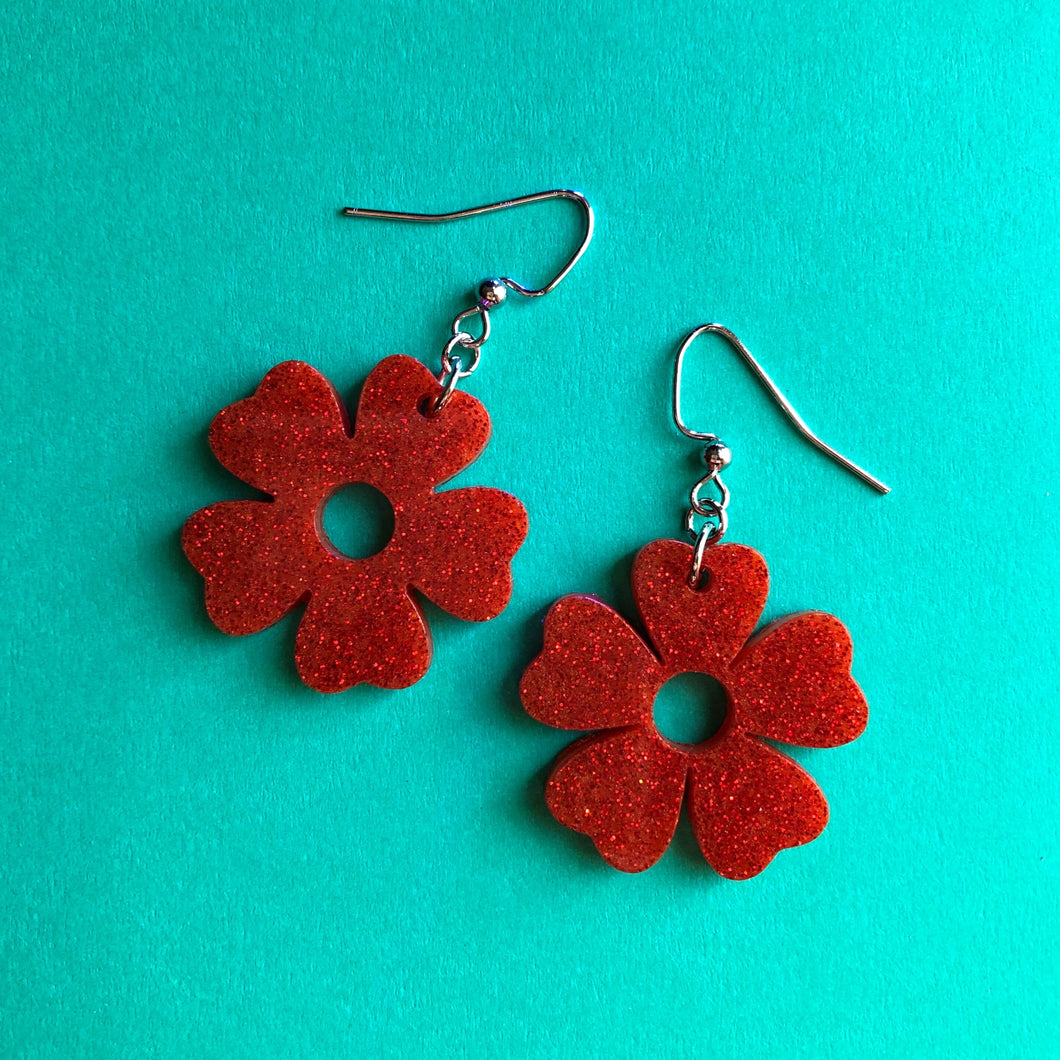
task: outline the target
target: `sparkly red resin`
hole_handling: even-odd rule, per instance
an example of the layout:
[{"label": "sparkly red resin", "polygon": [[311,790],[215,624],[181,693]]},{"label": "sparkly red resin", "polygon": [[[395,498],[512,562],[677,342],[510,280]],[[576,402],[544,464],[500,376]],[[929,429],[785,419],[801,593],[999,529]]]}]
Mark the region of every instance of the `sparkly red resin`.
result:
[{"label": "sparkly red resin", "polygon": [[[257,632],[275,622],[300,602],[309,601],[298,630],[295,655],[298,671],[305,683],[320,692],[337,692],[363,681],[385,688],[407,687],[424,675],[432,658],[429,629],[412,587],[443,609],[465,620],[484,621],[497,616],[511,595],[510,561],[527,534],[526,511],[517,499],[499,490],[477,487],[435,492],[435,488],[475,460],[489,439],[490,423],[484,407],[470,395],[457,391],[443,411],[429,417],[424,411],[441,390],[428,368],[412,358],[394,355],[378,363],[364,384],[351,437],[346,409],[329,382],[308,364],[290,360],[271,369],[253,396],[223,409],[210,426],[210,445],[219,461],[238,478],[270,495],[272,500],[224,502],[202,509],[187,521],[182,535],[185,554],[205,578],[207,612],[220,629],[235,636]],[[364,559],[352,559],[336,551],[322,531],[322,511],[334,492],[351,483],[365,483],[383,492],[394,510],[394,533],[383,551]]]},{"label": "sparkly red resin", "polygon": [[[867,724],[867,704],[850,674],[852,650],[848,632],[836,618],[822,612],[803,612],[781,618],[751,637],[768,595],[768,573],[761,555],[742,545],[721,545],[706,551],[704,583],[695,591],[688,586],[692,546],[661,539],[642,548],[633,565],[633,592],[654,650],[614,611],[592,596],[566,596],[545,616],[545,648],[525,672],[520,690],[525,709],[538,720],[561,729],[600,730],[575,742],[558,758],[547,785],[547,805],[559,822],[590,837],[609,864],[623,871],[639,872],[653,865],[669,846],[686,796],[693,829],[706,861],[723,877],[742,880],[760,873],[780,849],[807,843],[821,834],[829,813],[823,794],[805,770],[758,737],[806,747],[834,747],[858,738]],[[683,672],[708,673],[725,688],[728,699],[726,719],[714,737],[695,746],[664,739],[653,724],[653,702],[663,683]]]}]

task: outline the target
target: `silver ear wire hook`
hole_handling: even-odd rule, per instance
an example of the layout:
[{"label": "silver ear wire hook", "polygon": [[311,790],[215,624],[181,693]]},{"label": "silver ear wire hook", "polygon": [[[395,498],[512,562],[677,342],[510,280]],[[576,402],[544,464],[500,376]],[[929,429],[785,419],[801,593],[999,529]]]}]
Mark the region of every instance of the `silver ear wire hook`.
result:
[{"label": "silver ear wire hook", "polygon": [[559,285],[585,252],[592,238],[594,227],[594,215],[591,205],[583,195],[570,189],[554,189],[456,211],[433,214],[346,207],[341,212],[346,216],[409,221],[421,223],[439,223],[507,209],[553,198],[565,198],[576,202],[584,211],[585,227],[581,243],[557,274],[545,285],[536,289],[529,288],[506,276],[498,278],[505,287],[527,297],[539,297],[549,293]]},{"label": "silver ear wire hook", "polygon": [[674,372],[673,399],[673,418],[678,429],[690,439],[712,442],[718,441],[715,435],[693,431],[683,422],[680,412],[680,393],[683,359],[688,349],[699,336],[705,333],[713,333],[725,340],[741,357],[754,373],[797,431],[811,444],[864,482],[883,494],[887,494],[890,488],[879,480],[844,456],[813,433],[798,413],[746,347],[732,331],[720,324],[712,323],[697,327],[684,341],[677,355]]},{"label": "silver ear wire hook", "polygon": [[[555,276],[541,288],[529,288],[506,276],[484,280],[478,287],[476,303],[456,316],[451,325],[451,333],[442,354],[439,378],[442,390],[432,406],[436,414],[449,402],[459,380],[472,374],[479,365],[482,345],[488,340],[491,329],[489,311],[504,303],[508,289],[530,298],[546,295],[557,287],[583,255],[592,238],[594,226],[593,210],[587,199],[578,192],[568,189],[553,189],[546,191],[456,211],[433,214],[348,207],[342,209],[341,214],[345,216],[426,223],[439,223],[507,209],[554,198],[564,198],[576,202],[582,209],[585,223],[583,237],[578,247]],[[477,315],[481,320],[481,332],[477,339],[463,328],[463,323],[468,317]],[[470,358],[466,368],[460,355],[454,352],[458,346],[470,351]]]},{"label": "silver ear wire hook", "polygon": [[[693,430],[682,419],[680,408],[682,369],[685,355],[695,340],[704,333],[716,334],[731,346],[747,364],[798,432],[811,444],[869,485],[885,495],[890,488],[816,436],[751,353],[731,330],[717,323],[710,323],[697,328],[686,337],[676,356],[673,377],[672,412],[675,425],[687,438],[708,443],[701,456],[708,472],[693,487],[689,495],[689,506],[685,519],[685,530],[696,540],[688,582],[693,589],[699,586],[705,552],[708,546],[718,543],[726,532],[728,524],[727,509],[731,494],[720,478],[720,472],[731,463],[732,453],[715,434]],[[719,490],[719,499],[704,499],[699,494],[711,482]],[[698,531],[695,527],[696,516],[706,519]]]}]

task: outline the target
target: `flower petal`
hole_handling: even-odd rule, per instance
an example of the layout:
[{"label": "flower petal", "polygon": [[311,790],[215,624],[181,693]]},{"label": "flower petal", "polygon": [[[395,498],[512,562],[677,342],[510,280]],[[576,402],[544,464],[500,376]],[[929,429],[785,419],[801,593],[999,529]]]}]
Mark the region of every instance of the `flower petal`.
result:
[{"label": "flower petal", "polygon": [[394,355],[379,362],[364,383],[357,412],[354,434],[368,481],[388,495],[395,504],[403,489],[433,487],[454,476],[479,456],[490,437],[490,421],[483,405],[469,394],[457,390],[443,410],[433,415],[426,415],[426,404],[442,392],[438,381],[424,365],[409,356]]},{"label": "flower petal", "polygon": [[287,361],[271,369],[251,397],[228,406],[215,417],[210,429],[210,445],[221,464],[248,484],[274,495],[286,490],[305,488],[307,482],[342,480],[352,456],[346,409],[328,380],[309,365],[299,361]]},{"label": "flower petal", "polygon": [[516,498],[500,490],[482,487],[473,487],[428,494],[414,511],[410,512],[400,532],[399,545],[411,560],[410,576],[412,584],[445,611],[467,621],[485,621],[496,617],[510,600],[512,586],[510,561],[526,537],[528,526],[525,508]]},{"label": "flower petal", "polygon": [[835,747],[858,738],[867,726],[868,710],[865,698],[850,674],[852,647],[849,633],[838,619],[822,612],[806,612],[789,615],[767,627],[750,641],[731,667],[728,689],[734,700],[739,729],[786,743],[809,747]]},{"label": "flower petal", "polygon": [[742,545],[720,545],[705,552],[703,581],[698,589],[690,588],[687,581],[692,559],[692,547],[677,540],[657,540],[643,547],[635,559],[632,575],[634,598],[664,666],[669,672],[700,671],[718,677],[747,641],[763,610],[768,590],[768,574],[764,559],[755,551]]},{"label": "flower petal", "polygon": [[595,597],[571,595],[558,600],[545,616],[544,648],[523,674],[520,691],[523,706],[533,718],[558,728],[580,730],[603,729],[650,723],[654,697],[664,680],[657,659],[641,639],[620,615]]},{"label": "flower petal", "polygon": [[305,552],[296,536],[292,535],[289,515],[281,505],[267,501],[237,501],[217,504],[200,510],[187,520],[182,533],[183,548],[190,561],[204,577],[206,606],[211,619],[224,632],[235,635],[245,635],[267,628],[288,612],[310,587]]},{"label": "flower petal", "polygon": [[558,760],[548,782],[546,795],[549,808],[559,822],[590,837],[605,860],[620,871],[639,872],[652,866],[666,850],[677,826],[688,767],[688,756],[668,746],[639,727],[588,736],[574,743]]},{"label": "flower petal", "polygon": [[393,573],[385,565],[364,561],[350,561],[342,575],[315,588],[298,631],[295,654],[298,672],[305,683],[319,692],[338,692],[362,682],[389,689],[409,687],[423,676],[431,661],[431,639],[425,618],[405,587],[393,581]]},{"label": "flower petal", "polygon": [[692,825],[704,857],[720,875],[730,879],[747,879],[761,872],[781,849],[806,843],[819,836],[828,820],[828,806],[814,780],[795,762],[754,738],[733,732],[693,757],[689,783],[689,807]]}]

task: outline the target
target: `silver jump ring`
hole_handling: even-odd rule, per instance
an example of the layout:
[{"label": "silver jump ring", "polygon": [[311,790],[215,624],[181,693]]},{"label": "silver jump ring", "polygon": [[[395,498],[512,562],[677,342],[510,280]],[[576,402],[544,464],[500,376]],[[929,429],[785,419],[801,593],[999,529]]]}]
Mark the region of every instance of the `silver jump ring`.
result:
[{"label": "silver jump ring", "polygon": [[[685,529],[688,534],[696,538],[698,544],[704,529],[710,529],[711,535],[708,543],[713,544],[720,540],[728,530],[728,515],[726,510],[720,508],[716,511],[706,512],[698,512],[690,508],[685,516]],[[709,519],[717,519],[717,524],[706,523],[697,533],[694,523],[696,515],[702,515]]]},{"label": "silver jump ring", "polygon": [[448,347],[444,359],[450,364],[440,375],[438,381],[442,386],[442,390],[432,404],[430,414],[435,415],[442,411],[450,401],[456,389],[460,379],[468,374],[462,370],[462,363],[459,356],[449,357]]},{"label": "silver jump ring", "polygon": [[[454,363],[460,366],[457,370],[459,378],[465,378],[473,373],[477,369],[481,354],[480,349],[472,344],[472,336],[464,332],[458,332],[447,342],[441,357],[442,372],[439,377],[439,382],[444,384],[446,376],[453,372]],[[458,347],[471,350],[472,355],[468,368],[463,369],[461,357],[452,357],[452,351]]]},{"label": "silver jump ring", "polygon": [[695,544],[691,566],[688,579],[688,584],[693,590],[698,589],[702,575],[703,563],[707,547],[716,542],[724,534],[724,529],[720,524],[716,528],[707,522],[700,530]]},{"label": "silver jump ring", "polygon": [[726,510],[723,505],[716,501],[709,499],[694,499],[690,505],[689,512],[707,518],[719,518]]}]

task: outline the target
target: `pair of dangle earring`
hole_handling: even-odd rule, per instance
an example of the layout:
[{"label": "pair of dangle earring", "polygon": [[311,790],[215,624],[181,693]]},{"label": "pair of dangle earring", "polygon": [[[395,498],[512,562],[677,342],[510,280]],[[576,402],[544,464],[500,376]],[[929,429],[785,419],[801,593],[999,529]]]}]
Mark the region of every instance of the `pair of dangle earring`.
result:
[{"label": "pair of dangle earring", "polygon": [[[641,549],[633,565],[633,594],[651,643],[596,597],[568,596],[555,603],[545,619],[544,648],[525,673],[519,690],[527,712],[558,728],[592,732],[562,753],[547,784],[547,803],[559,822],[590,837],[608,863],[629,873],[649,868],[667,849],[686,799],[696,837],[707,860],[721,876],[741,880],[758,874],[781,849],[808,842],[821,833],[829,815],[823,794],[806,772],[764,741],[828,748],[856,739],[867,723],[867,706],[850,674],[851,638],[837,618],[807,611],[774,622],[752,637],[769,589],[765,561],[749,547],[721,543],[727,529],[728,490],[719,476],[732,456],[715,435],[688,429],[679,412],[684,354],[699,335],[713,331],[741,355],[807,439],[883,493],[887,488],[813,435],[739,340],[725,328],[711,323],[687,337],[675,361],[673,415],[680,432],[704,444],[706,472],[691,490],[685,528],[695,543],[659,539]],[[223,502],[195,512],[183,529],[183,550],[204,578],[207,611],[217,627],[236,636],[261,631],[304,603],[294,651],[299,675],[314,690],[333,693],[363,682],[386,688],[405,688],[423,677],[431,661],[430,633],[416,592],[463,620],[484,621],[499,615],[511,596],[510,561],[527,534],[527,515],[519,500],[501,490],[482,487],[436,490],[477,458],[489,439],[490,420],[482,404],[457,388],[476,369],[491,329],[490,314],[511,291],[534,298],[552,291],[580,259],[593,235],[593,210],[576,191],[554,190],[452,213],[435,215],[349,209],[346,215],[428,222],[446,221],[558,197],[574,200],[585,214],[583,241],[546,286],[532,290],[507,277],[483,282],[474,305],[455,316],[437,377],[410,356],[389,356],[375,366],[364,383],[352,431],[345,406],[327,379],[303,361],[287,361],[271,369],[253,395],[224,409],[211,423],[210,445],[221,464],[268,499]],[[707,674],[727,693],[727,718],[713,738],[694,746],[667,740],[653,725],[653,702],[665,682],[686,671]],[[394,532],[383,550],[362,560],[345,556],[327,539],[323,510],[338,489],[362,483],[380,492],[393,510]],[[478,317],[477,338],[463,326]],[[701,496],[708,485],[718,490],[716,499]]]},{"label": "pair of dangle earring", "polygon": [[[581,257],[593,236],[593,213],[586,198],[562,188],[442,215],[346,208],[346,216],[439,223],[554,198],[574,200],[584,212],[583,240],[560,271],[543,288],[531,289],[506,276],[481,283],[475,303],[454,318],[437,375],[409,356],[388,356],[373,368],[363,385],[352,430],[346,407],[328,380],[304,361],[288,361],[271,368],[253,395],[222,410],[212,422],[208,442],[221,464],[268,499],[221,502],[198,511],[184,524],[183,550],[204,579],[207,614],[222,631],[238,636],[270,627],[299,604],[305,604],[296,639],[295,660],[301,679],[316,691],[334,693],[363,682],[386,688],[404,688],[418,681],[429,668],[432,653],[430,632],[417,592],[460,619],[484,622],[500,614],[511,596],[510,562],[527,534],[527,512],[514,496],[494,488],[468,487],[437,492],[437,487],[473,463],[490,437],[490,421],[483,404],[457,387],[475,371],[491,331],[490,312],[503,303],[509,290],[533,299],[553,291]],[[393,533],[382,551],[360,560],[346,556],[331,543],[323,527],[323,509],[340,488],[356,484],[372,487],[385,498],[393,512]],[[478,336],[467,329],[476,317]]]},{"label": "pair of dangle earring", "polygon": [[[672,409],[675,425],[685,436],[702,443],[706,473],[691,489],[684,527],[694,543],[658,539],[640,549],[632,569],[633,597],[650,640],[645,641],[622,616],[594,596],[570,595],[553,604],[544,621],[544,648],[524,674],[519,691],[525,710],[537,720],[561,729],[592,732],[567,748],[556,761],[546,787],[547,805],[559,822],[590,837],[607,863],[628,873],[646,870],[663,855],[676,829],[682,804],[687,802],[692,828],[705,859],[723,877],[742,880],[759,874],[780,850],[809,842],[820,834],[829,818],[825,796],[807,772],[765,740],[812,748],[836,747],[858,738],[867,724],[867,703],[850,673],[853,646],[845,626],[829,613],[807,611],[785,616],[753,634],[767,600],[768,576],[765,560],[750,547],[721,543],[728,526],[729,491],[720,477],[732,454],[716,435],[688,428],[680,414],[681,369],[689,347],[704,332],[718,335],[742,357],[805,438],[883,494],[889,489],[815,436],[739,339],[718,323],[693,330],[682,345],[675,360]],[[653,721],[653,704],[664,683],[688,672],[706,674],[720,684],[726,695],[726,718],[715,735],[700,744],[680,744],[662,736]],[[717,490],[716,499],[702,496],[708,486]]]}]

